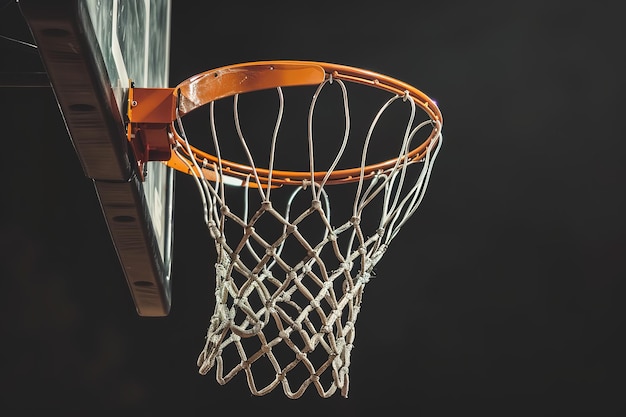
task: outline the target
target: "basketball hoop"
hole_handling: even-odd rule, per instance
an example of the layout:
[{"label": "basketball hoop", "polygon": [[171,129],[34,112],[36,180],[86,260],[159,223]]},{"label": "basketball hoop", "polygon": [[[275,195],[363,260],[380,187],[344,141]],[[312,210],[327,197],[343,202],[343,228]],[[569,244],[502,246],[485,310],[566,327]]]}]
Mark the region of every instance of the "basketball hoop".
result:
[{"label": "basketball hoop", "polygon": [[[300,61],[270,61],[239,64],[211,70],[187,79],[172,90],[175,99],[174,114],[169,132],[173,150],[167,165],[194,177],[204,209],[204,220],[216,247],[215,306],[198,364],[201,375],[215,368],[217,381],[223,385],[243,370],[252,395],[266,395],[280,385],[288,398],[300,398],[310,385],[325,399],[340,390],[342,396],[348,396],[350,357],[365,285],[375,276],[374,269],[393,239],[420,205],[442,142],[442,117],[436,103],[416,88],[393,78],[361,69],[334,64]],[[300,118],[302,126],[283,135],[283,118],[292,102],[291,89],[307,99],[307,115]],[[203,122],[212,133],[198,135],[206,146],[201,149],[184,119],[203,107],[210,112]],[[254,118],[245,119],[242,101],[262,90],[271,93],[272,106],[252,100]],[[363,111],[368,121],[359,120],[348,97],[366,92],[380,93],[383,98],[355,100],[359,111],[371,103],[377,107]],[[340,124],[340,131],[325,136],[317,133],[333,124],[317,120],[327,116]],[[269,118],[258,115],[272,108],[272,127],[254,128],[251,123]],[[232,99],[227,124],[217,115],[219,104]],[[283,169],[279,164],[291,165],[300,156],[303,160],[301,169]],[[241,158],[225,155],[235,142],[238,146]],[[336,108],[320,101],[334,95]],[[373,142],[382,136],[383,147],[375,148]],[[402,120],[394,118],[387,114],[399,110]],[[398,129],[387,128],[387,120],[395,121]],[[231,136],[224,134],[226,124],[233,127]],[[302,148],[296,148],[297,139],[302,138]],[[393,148],[391,158],[383,154]],[[339,202],[349,196],[348,204]]]}]

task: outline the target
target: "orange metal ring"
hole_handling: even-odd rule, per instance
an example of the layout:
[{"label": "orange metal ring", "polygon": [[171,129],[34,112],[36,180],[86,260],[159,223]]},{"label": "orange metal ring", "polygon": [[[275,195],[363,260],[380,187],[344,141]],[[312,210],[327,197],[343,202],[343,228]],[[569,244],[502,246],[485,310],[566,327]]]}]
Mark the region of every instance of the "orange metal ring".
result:
[{"label": "orange metal ring", "polygon": [[[261,61],[227,66],[207,71],[193,76],[182,82],[173,91],[177,97],[179,114],[183,116],[199,107],[218,99],[248,92],[271,88],[320,84],[329,76],[338,79],[362,84],[387,91],[400,96],[407,94],[433,121],[433,128],[427,139],[408,153],[408,160],[415,161],[422,159],[432,141],[438,140],[443,124],[441,112],[435,102],[415,87],[391,77],[367,70],[336,64],[308,61]],[[256,168],[222,159],[221,164],[224,170],[224,175],[243,181],[256,172],[262,185],[267,185],[270,171],[263,168]],[[290,171],[272,170],[271,186],[294,185],[302,185],[303,181],[311,180],[312,176],[310,171]],[[335,184],[358,181],[361,176],[361,167],[333,171],[328,178],[327,184]],[[395,167],[398,158],[394,158],[379,163],[367,165],[364,170],[365,179]],[[200,166],[218,162],[217,157],[191,146],[192,155],[185,155],[189,158],[193,157]],[[172,158],[166,163],[171,167],[189,173],[189,164],[182,161],[176,153],[172,153]],[[205,167],[202,172],[208,179],[215,180],[214,169]],[[327,175],[326,171],[313,172],[313,180],[320,181]],[[185,152],[184,141],[172,126],[175,139]]]}]

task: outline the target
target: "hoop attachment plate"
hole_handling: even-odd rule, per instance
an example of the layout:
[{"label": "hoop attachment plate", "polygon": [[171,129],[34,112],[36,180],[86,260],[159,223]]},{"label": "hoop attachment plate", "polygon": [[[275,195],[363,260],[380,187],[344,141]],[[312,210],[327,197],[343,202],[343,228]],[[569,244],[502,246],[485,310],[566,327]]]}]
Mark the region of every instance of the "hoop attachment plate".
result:
[{"label": "hoop attachment plate", "polygon": [[172,155],[171,124],[175,118],[176,102],[173,88],[134,88],[131,81],[131,89],[129,87],[127,116],[129,120],[127,128],[127,135],[133,151],[137,165],[137,172],[141,180],[145,180],[145,162],[150,161],[169,161]]}]

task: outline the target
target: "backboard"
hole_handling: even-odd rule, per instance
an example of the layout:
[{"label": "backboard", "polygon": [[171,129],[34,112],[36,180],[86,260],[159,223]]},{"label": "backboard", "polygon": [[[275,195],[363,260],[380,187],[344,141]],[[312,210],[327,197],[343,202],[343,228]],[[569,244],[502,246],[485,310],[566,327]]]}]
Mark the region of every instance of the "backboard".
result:
[{"label": "backboard", "polygon": [[174,171],[159,162],[149,162],[146,166],[145,182],[139,179],[132,153],[129,149],[125,131],[128,87],[132,81],[135,87],[167,87],[169,82],[169,49],[171,0],[140,0],[131,2],[120,0],[21,0],[19,5],[32,32],[65,121],[67,129],[87,177],[93,180],[99,201],[138,313],[142,316],[164,316],[169,313],[171,298],[170,280],[172,247]]}]

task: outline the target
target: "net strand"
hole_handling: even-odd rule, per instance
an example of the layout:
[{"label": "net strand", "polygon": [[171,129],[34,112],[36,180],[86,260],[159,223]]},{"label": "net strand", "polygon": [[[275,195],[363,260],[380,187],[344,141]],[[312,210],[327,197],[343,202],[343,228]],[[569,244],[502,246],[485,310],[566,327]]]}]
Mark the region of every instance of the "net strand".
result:
[{"label": "net strand", "polygon": [[[341,89],[345,124],[343,137],[340,148],[333,162],[332,162],[325,175],[319,184],[319,191],[316,195],[315,191],[312,198],[319,201],[320,195],[330,176],[339,163],[344,153],[347,146],[350,133],[350,115],[347,90],[344,83],[340,80],[335,80]],[[315,183],[314,176],[315,171],[313,147],[313,115],[318,96],[325,85],[333,83],[332,74],[327,80],[321,83],[314,95],[311,104],[309,113],[308,126],[309,155],[310,161],[311,183]]]}]

